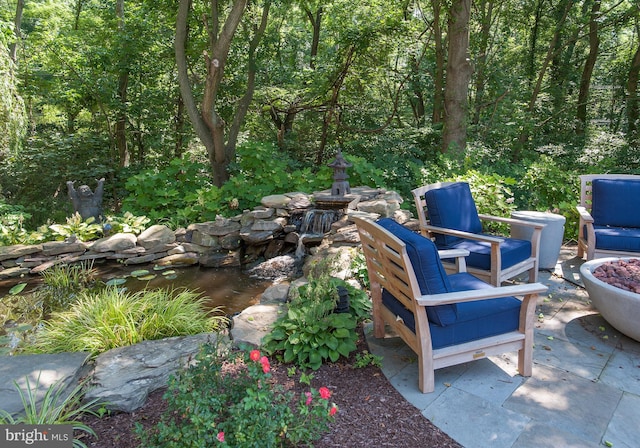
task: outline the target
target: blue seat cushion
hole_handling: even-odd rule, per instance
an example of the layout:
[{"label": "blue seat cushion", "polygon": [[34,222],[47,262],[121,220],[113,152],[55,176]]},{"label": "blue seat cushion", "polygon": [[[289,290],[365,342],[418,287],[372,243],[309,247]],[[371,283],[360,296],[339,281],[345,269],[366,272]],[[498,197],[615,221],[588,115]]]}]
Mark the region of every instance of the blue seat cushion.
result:
[{"label": "blue seat cushion", "polygon": [[[521,301],[513,297],[505,297],[457,304],[457,320],[452,324],[445,326],[440,326],[429,321],[433,349],[441,348],[510,332],[518,329]],[[387,291],[383,289],[382,298],[383,304],[396,315],[403,319],[405,325],[415,333],[415,319],[412,313],[407,309]],[[448,276],[454,291],[473,290],[488,288],[492,288],[492,286],[467,273],[461,273]]]},{"label": "blue seat cushion", "polygon": [[[384,218],[377,221],[377,224],[389,231],[406,245],[406,250],[417,279],[421,294],[427,295],[449,292],[451,288],[447,275],[441,263],[436,247],[432,241],[389,218]],[[439,325],[445,325],[456,320],[456,304],[428,307],[427,312],[429,320]]]},{"label": "blue seat cushion", "polygon": [[594,179],[592,182],[592,209],[591,214],[594,220],[594,224],[600,226],[625,227],[640,227],[640,181],[636,180],[612,179]]},{"label": "blue seat cushion", "polygon": [[[595,248],[603,250],[612,250],[634,252],[640,252],[640,228],[635,228],[615,227],[594,225],[594,229],[596,237],[596,241]],[[587,234],[585,230],[585,237]]]},{"label": "blue seat cushion", "polygon": [[[474,233],[480,233],[482,230],[482,225],[478,215],[475,203],[470,190],[469,184],[465,182],[458,182],[437,189],[429,190],[425,193],[425,197],[426,207],[428,212],[430,224],[435,226]],[[435,239],[436,245],[440,248],[449,246],[459,242],[460,238],[452,236],[439,234],[435,234]]]},{"label": "blue seat cushion", "polygon": [[[456,243],[445,248],[448,249],[464,249],[469,251],[469,255],[465,258],[467,266],[485,270],[491,270],[491,243],[473,240],[462,239]],[[500,247],[502,269],[508,268],[516,264],[529,258],[532,250],[530,241],[510,238],[505,238]]]}]

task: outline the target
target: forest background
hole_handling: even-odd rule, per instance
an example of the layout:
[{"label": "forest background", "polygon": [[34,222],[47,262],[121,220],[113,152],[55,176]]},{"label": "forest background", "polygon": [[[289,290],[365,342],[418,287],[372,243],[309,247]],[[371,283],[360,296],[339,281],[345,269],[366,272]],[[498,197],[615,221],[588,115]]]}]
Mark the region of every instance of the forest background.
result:
[{"label": "forest background", "polygon": [[469,180],[481,213],[508,215],[512,209],[549,210],[567,216],[566,239],[575,238],[577,227],[578,175],[593,172],[640,173],[640,129],[638,95],[640,67],[640,12],[637,0],[229,0],[0,0],[0,244],[31,243],[44,236],[33,229],[64,221],[73,211],[65,189],[68,179],[95,188],[97,179],[106,178],[105,205],[106,214],[130,213],[175,227],[232,215],[256,205],[264,195],[293,191],[313,192],[331,187],[330,163],[339,148],[351,164],[349,183],[394,189],[406,199],[404,207],[411,208],[410,189],[426,183],[455,179]]}]

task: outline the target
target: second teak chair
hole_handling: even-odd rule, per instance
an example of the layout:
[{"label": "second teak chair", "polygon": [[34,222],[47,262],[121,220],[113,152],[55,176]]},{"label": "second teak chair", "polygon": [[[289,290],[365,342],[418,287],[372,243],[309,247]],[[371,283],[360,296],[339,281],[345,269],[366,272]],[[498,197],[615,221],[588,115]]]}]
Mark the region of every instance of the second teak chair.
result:
[{"label": "second teak chair", "polygon": [[[528,271],[528,282],[537,282],[540,239],[544,224],[536,223],[510,218],[479,214],[468,183],[464,182],[443,182],[423,186],[412,190],[420,224],[421,233],[425,236],[432,237],[439,250],[462,249],[470,252],[465,261],[467,271],[495,286],[500,286],[504,281]],[[483,221],[501,222],[510,225],[516,224],[533,228],[533,233],[530,241],[499,236],[483,233]],[[448,271],[456,270],[451,266]]]}]

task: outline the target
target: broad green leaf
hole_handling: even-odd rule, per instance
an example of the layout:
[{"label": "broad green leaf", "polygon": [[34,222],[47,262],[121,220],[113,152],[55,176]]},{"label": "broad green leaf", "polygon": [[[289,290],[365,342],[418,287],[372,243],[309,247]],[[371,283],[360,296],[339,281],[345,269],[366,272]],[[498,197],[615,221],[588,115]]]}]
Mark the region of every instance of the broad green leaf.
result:
[{"label": "broad green leaf", "polygon": [[14,286],[9,290],[9,294],[14,295],[16,295],[20,293],[24,290],[27,285],[26,281],[25,283],[21,283],[17,284]]}]

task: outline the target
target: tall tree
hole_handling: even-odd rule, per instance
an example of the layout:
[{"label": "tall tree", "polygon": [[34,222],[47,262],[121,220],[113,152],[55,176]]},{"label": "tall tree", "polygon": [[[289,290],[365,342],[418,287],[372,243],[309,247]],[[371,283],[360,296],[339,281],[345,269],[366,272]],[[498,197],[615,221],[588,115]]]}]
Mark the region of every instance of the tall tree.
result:
[{"label": "tall tree", "polygon": [[[130,154],[128,146],[126,130],[127,126],[127,90],[129,79],[129,71],[127,65],[127,61],[120,61],[121,68],[118,75],[118,96],[120,103],[115,125],[115,131],[116,145],[118,150],[120,167],[127,167],[130,163]],[[116,5],[117,27],[120,35],[126,34],[125,23],[124,0],[117,0]],[[121,54],[126,58],[126,52],[122,50]]]},{"label": "tall tree", "polygon": [[472,70],[469,54],[469,27],[471,0],[454,0],[449,10],[448,25],[448,56],[445,91],[445,114],[442,144],[442,152],[463,154],[466,148],[467,132],[468,93]]},{"label": "tall tree", "polygon": [[626,111],[628,124],[628,128],[627,133],[630,144],[636,147],[640,145],[640,134],[639,130],[640,122],[640,103],[638,94],[640,78],[640,41],[638,47],[631,61],[628,76],[626,87],[627,93]]},{"label": "tall tree", "polygon": [[583,134],[586,128],[587,120],[587,109],[591,79],[598,55],[600,41],[598,31],[600,16],[600,12],[601,0],[593,0],[589,23],[589,53],[585,62],[581,78],[576,115],[577,123],[577,128],[576,130],[578,134]]},{"label": "tall tree", "polygon": [[204,24],[208,34],[208,49],[204,53],[204,61],[206,68],[206,77],[201,102],[198,108],[189,75],[187,59],[187,25],[191,9],[191,0],[180,0],[176,26],[175,52],[180,90],[188,115],[197,134],[207,151],[212,170],[214,184],[221,187],[229,178],[228,167],[234,158],[238,135],[253,94],[255,75],[255,52],[265,30],[270,4],[270,0],[265,2],[259,25],[254,29],[254,33],[249,43],[249,57],[247,85],[243,99],[239,102],[229,129],[220,113],[218,101],[232,42],[240,24],[247,6],[247,0],[232,0],[228,13],[224,16],[226,1],[209,0],[209,13]]}]

